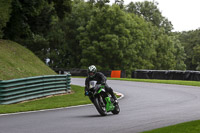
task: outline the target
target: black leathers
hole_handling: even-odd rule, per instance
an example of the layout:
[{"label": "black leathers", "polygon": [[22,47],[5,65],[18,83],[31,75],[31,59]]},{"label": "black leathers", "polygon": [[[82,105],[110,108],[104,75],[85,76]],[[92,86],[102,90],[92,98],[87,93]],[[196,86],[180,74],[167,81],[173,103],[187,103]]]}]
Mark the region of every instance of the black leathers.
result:
[{"label": "black leathers", "polygon": [[89,82],[93,80],[98,82],[96,83],[99,84],[105,85],[105,90],[109,93],[110,93],[112,97],[116,100],[116,98],[113,92],[113,89],[107,85],[106,80],[107,80],[105,76],[104,77],[103,73],[99,72],[97,72],[94,77],[94,78],[87,77],[85,81],[85,91],[88,91],[89,87]]}]

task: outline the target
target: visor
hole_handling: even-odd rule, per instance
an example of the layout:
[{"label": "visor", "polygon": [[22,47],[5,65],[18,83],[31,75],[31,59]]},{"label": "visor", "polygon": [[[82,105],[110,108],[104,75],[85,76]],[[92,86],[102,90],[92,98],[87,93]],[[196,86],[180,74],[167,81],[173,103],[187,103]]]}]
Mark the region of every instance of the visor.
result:
[{"label": "visor", "polygon": [[89,76],[93,76],[94,74],[95,73],[91,72],[90,71]]}]

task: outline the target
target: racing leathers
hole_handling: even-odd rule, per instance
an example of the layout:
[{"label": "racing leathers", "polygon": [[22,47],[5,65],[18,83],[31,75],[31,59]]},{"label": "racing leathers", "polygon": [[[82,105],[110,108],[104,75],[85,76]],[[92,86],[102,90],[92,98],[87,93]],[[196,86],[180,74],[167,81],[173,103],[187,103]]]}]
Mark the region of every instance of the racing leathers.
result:
[{"label": "racing leathers", "polygon": [[85,95],[88,91],[89,87],[89,82],[92,81],[97,81],[97,84],[100,84],[105,86],[106,93],[107,91],[110,95],[111,93],[112,98],[117,102],[117,99],[114,93],[112,88],[108,86],[108,83],[107,85],[106,80],[107,80],[103,73],[99,72],[97,72],[94,76],[93,78],[89,77],[86,78],[85,83]]}]

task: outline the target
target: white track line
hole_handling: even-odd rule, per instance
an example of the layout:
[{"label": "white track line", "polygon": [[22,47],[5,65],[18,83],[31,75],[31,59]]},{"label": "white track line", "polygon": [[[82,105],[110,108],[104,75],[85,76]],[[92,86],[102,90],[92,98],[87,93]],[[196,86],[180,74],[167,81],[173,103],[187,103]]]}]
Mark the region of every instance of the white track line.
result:
[{"label": "white track line", "polygon": [[15,113],[1,114],[0,115],[1,116],[13,115],[22,114],[34,113],[38,112],[51,111],[59,110],[63,109],[67,109],[81,107],[92,105],[93,104],[88,104],[84,105],[80,105],[67,107],[60,108],[48,109],[33,111],[21,112]]}]

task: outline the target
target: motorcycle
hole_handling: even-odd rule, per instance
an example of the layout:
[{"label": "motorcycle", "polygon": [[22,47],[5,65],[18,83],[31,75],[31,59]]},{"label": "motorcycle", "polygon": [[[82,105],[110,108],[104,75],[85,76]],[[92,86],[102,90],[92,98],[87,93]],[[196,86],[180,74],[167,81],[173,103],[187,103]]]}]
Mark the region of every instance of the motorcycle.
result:
[{"label": "motorcycle", "polygon": [[119,105],[118,103],[114,103],[114,99],[112,97],[109,93],[105,91],[105,87],[103,86],[100,85],[102,84],[97,84],[97,81],[90,81],[89,86],[89,92],[88,90],[89,94],[88,95],[90,99],[95,106],[97,110],[101,116],[106,116],[108,112],[112,112],[114,114],[119,114],[120,110]]}]

